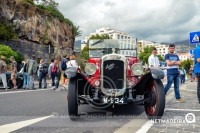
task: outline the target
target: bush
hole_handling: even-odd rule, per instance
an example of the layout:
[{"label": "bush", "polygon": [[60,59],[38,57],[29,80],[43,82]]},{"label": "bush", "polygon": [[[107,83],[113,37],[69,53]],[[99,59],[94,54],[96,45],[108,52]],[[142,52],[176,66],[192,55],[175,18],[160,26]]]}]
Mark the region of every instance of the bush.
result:
[{"label": "bush", "polygon": [[17,38],[17,36],[13,31],[11,26],[5,24],[5,22],[1,23],[0,24],[0,40],[9,40],[15,38]]},{"label": "bush", "polygon": [[23,61],[23,57],[19,52],[13,51],[14,50],[10,47],[2,44],[0,44],[0,56],[2,56],[2,55],[6,57],[6,63],[9,63],[9,60],[10,56],[14,56],[14,57],[16,61],[21,63],[22,59]]}]

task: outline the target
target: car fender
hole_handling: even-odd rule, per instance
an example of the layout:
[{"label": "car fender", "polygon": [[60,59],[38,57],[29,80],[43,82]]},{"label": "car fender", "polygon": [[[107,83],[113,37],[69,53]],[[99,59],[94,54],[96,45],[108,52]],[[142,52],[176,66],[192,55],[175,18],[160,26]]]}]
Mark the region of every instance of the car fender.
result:
[{"label": "car fender", "polygon": [[153,67],[148,69],[150,70],[150,71],[153,78],[156,79],[163,79],[164,77],[164,73],[162,69]]}]

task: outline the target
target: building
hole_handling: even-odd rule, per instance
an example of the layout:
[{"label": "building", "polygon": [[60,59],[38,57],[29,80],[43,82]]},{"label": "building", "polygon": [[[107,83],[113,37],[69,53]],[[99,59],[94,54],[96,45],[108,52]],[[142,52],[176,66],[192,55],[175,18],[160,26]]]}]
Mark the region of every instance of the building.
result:
[{"label": "building", "polygon": [[120,54],[127,56],[134,56],[132,55],[136,56],[136,38],[131,37],[129,34],[124,32],[112,29],[108,27],[104,27],[97,29],[95,33],[90,33],[90,35],[85,37],[85,41],[86,43],[88,39],[93,35],[99,34],[100,35],[107,34],[115,40],[119,40],[118,41],[120,45]]},{"label": "building", "polygon": [[153,42],[141,40],[139,42],[138,40],[137,47],[138,53],[144,52],[143,51],[145,47],[155,47],[157,49],[158,53],[158,55],[160,55],[164,57],[167,52],[168,54],[168,45],[162,44],[155,42]]},{"label": "building", "polygon": [[178,53],[178,54],[180,61],[183,61],[188,59],[192,59],[192,57],[190,53],[186,52],[184,53]]}]

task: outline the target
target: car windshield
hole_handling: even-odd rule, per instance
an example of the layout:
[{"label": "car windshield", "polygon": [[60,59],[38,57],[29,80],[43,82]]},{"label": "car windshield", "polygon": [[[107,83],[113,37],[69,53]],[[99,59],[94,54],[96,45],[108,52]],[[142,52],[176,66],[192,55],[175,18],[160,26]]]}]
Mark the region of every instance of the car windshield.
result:
[{"label": "car windshield", "polygon": [[131,48],[126,49],[122,49],[120,46],[119,41],[112,39],[91,39],[93,40],[89,40],[89,57],[102,57],[104,55],[113,53],[115,50],[115,53],[119,54],[123,54],[124,52],[125,51],[131,54],[129,55],[132,56],[136,57],[136,51],[132,46],[132,50]]}]

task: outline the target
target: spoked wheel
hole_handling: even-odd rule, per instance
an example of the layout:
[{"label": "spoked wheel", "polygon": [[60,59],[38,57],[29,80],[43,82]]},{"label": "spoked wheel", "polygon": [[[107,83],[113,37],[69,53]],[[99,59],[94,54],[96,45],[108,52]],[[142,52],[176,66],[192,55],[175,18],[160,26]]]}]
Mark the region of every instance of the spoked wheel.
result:
[{"label": "spoked wheel", "polygon": [[152,80],[152,82],[146,92],[145,97],[146,99],[147,97],[148,101],[146,101],[144,105],[146,114],[147,114],[149,120],[150,119],[160,119],[163,115],[165,107],[165,97],[164,88],[162,83],[161,80]]},{"label": "spoked wheel", "polygon": [[68,113],[71,120],[75,120],[78,116],[78,91],[76,85],[76,81],[75,79],[71,79],[69,80],[68,89]]}]

